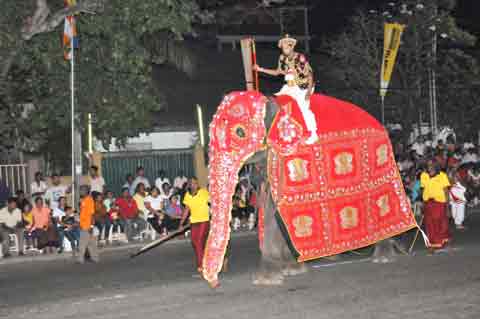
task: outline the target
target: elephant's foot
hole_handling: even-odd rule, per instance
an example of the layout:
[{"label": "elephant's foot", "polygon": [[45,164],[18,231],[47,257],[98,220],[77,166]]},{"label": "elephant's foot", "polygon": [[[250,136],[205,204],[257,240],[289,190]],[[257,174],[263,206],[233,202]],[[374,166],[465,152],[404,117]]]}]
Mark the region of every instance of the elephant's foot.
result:
[{"label": "elephant's foot", "polygon": [[254,286],[255,285],[264,286],[275,286],[282,285],[284,282],[284,276],[282,273],[276,272],[274,273],[268,273],[270,274],[263,273],[259,274],[257,273],[253,281]]},{"label": "elephant's foot", "polygon": [[395,262],[396,259],[395,258],[391,256],[390,257],[384,256],[380,256],[382,257],[373,257],[372,260],[373,263],[385,264]]},{"label": "elephant's foot", "polygon": [[282,270],[282,274],[285,276],[295,276],[307,273],[309,270],[305,263],[297,263],[293,264],[290,264],[287,266]]},{"label": "elephant's foot", "polygon": [[395,262],[397,254],[395,250],[396,247],[398,249],[397,243],[394,240],[390,239],[389,240],[385,240],[376,244],[374,252],[372,256],[372,262],[375,263],[381,263],[383,264]]}]

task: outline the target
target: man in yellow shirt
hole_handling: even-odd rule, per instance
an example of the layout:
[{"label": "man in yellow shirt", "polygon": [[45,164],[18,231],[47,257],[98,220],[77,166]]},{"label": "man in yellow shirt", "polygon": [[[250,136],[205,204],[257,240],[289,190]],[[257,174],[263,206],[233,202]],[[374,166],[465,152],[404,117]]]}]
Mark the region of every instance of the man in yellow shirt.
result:
[{"label": "man in yellow shirt", "polygon": [[99,257],[97,247],[97,237],[94,233],[94,226],[95,202],[90,194],[88,186],[81,188],[80,193],[81,198],[80,211],[80,233],[78,263],[84,263],[87,250],[90,256],[91,261],[95,262],[99,262]]},{"label": "man in yellow shirt", "polygon": [[199,187],[198,180],[194,177],[189,180],[189,188],[184,198],[183,203],[185,207],[180,225],[183,225],[187,217],[189,216],[191,227],[191,241],[195,252],[197,264],[197,272],[202,273],[202,267],[205,245],[208,237],[209,229],[209,221],[210,217],[209,210],[209,194],[207,190]]},{"label": "man in yellow shirt", "polygon": [[444,248],[450,239],[449,224],[447,213],[448,191],[450,184],[448,177],[445,173],[440,171],[438,164],[434,163],[433,161],[429,161],[427,165],[427,170],[421,174],[420,180],[423,191],[424,211],[424,219],[427,233],[431,246],[429,247],[432,251]]}]

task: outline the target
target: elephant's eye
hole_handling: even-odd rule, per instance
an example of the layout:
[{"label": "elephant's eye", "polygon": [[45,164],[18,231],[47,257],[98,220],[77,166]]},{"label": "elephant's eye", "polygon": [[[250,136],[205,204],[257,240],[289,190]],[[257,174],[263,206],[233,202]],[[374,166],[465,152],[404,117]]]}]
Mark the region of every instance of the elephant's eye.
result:
[{"label": "elephant's eye", "polygon": [[235,130],[235,134],[239,137],[241,138],[245,138],[246,137],[245,130],[241,127],[237,127]]}]

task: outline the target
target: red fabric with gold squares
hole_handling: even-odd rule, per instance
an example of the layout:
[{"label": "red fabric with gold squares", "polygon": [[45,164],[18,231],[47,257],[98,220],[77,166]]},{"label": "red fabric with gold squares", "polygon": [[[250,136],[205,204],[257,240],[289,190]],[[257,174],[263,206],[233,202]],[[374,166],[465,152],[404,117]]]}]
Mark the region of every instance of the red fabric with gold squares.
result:
[{"label": "red fabric with gold squares", "polygon": [[319,139],[315,145],[306,145],[304,141],[308,133],[298,106],[294,99],[287,96],[277,96],[277,101],[281,108],[276,117],[268,134],[269,156],[268,166],[270,183],[274,199],[278,206],[280,224],[288,236],[290,246],[299,261],[309,260],[360,248],[404,232],[417,226],[398,172],[388,134],[379,122],[360,108],[349,103],[326,96],[316,94],[311,97],[311,109],[316,116]]}]

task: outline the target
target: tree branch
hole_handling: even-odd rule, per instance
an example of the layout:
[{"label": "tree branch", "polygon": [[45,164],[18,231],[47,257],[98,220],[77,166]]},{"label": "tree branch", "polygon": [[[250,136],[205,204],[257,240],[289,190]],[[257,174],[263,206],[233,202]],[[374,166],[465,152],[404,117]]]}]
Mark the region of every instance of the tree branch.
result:
[{"label": "tree branch", "polygon": [[85,13],[94,14],[103,10],[105,0],[88,0],[78,1],[76,5],[68,8],[64,8],[52,14],[50,8],[48,7],[47,0],[36,0],[36,7],[35,11],[31,17],[27,19],[26,23],[21,30],[21,35],[24,40],[27,41],[34,37],[35,35],[52,31],[68,16],[80,13]]}]

